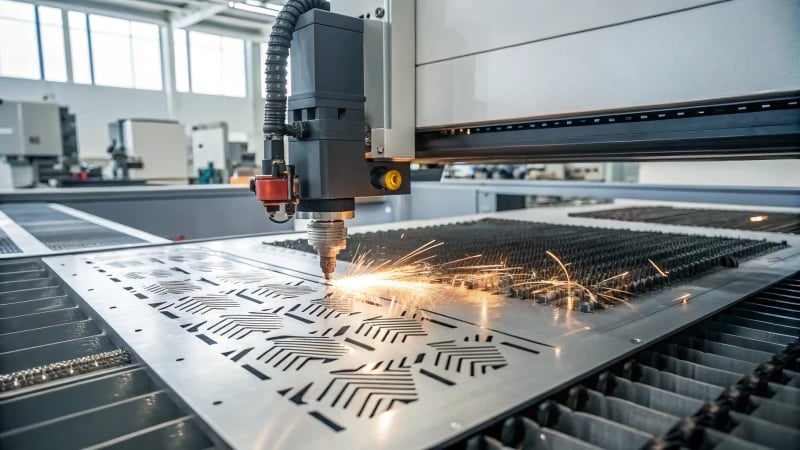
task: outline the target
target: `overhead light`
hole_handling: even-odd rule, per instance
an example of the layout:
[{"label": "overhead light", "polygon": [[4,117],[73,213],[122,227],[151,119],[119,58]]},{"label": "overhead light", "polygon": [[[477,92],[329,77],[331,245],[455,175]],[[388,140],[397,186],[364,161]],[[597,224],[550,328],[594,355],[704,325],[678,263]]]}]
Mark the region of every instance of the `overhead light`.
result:
[{"label": "overhead light", "polygon": [[240,2],[234,2],[230,1],[232,2],[228,2],[228,6],[233,9],[267,15],[274,17],[278,15],[279,11],[271,8],[258,6]]}]

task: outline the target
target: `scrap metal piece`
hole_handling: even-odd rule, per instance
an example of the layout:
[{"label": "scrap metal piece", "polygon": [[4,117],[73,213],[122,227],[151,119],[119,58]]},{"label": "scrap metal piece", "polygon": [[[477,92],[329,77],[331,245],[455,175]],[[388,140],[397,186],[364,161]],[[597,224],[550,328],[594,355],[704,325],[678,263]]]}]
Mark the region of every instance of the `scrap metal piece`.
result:
[{"label": "scrap metal piece", "polygon": [[0,393],[53,380],[113,367],[130,364],[131,358],[127,351],[119,349],[92,355],[58,362],[46,365],[0,375]]}]

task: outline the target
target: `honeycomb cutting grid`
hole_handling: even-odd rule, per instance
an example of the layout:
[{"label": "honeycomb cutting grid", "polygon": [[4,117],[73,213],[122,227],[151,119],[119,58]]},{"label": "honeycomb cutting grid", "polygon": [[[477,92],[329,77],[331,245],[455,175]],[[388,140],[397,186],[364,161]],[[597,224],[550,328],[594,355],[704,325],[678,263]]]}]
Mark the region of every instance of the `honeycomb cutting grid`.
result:
[{"label": "honeycomb cutting grid", "polygon": [[[567,265],[570,277],[585,286],[595,286],[622,273],[627,275],[614,280],[614,288],[630,293],[639,294],[658,289],[670,283],[690,278],[722,266],[737,266],[739,261],[784,247],[784,243],[754,240],[654,232],[646,232],[496,219],[483,220],[402,230],[354,234],[349,237],[347,248],[340,253],[338,259],[352,262],[357,251],[368,251],[378,259],[397,260],[430,241],[435,240],[445,244],[435,249],[436,257],[428,262],[436,264],[456,260],[472,255],[482,256],[453,264],[448,267],[488,265],[502,263],[509,267],[517,268],[520,273],[535,273],[539,280],[562,276],[562,270],[546,252],[551,252]],[[312,248],[302,239],[273,243],[277,246],[312,252]],[[513,297],[534,298],[534,288],[514,288],[508,290]],[[557,296],[558,292],[552,292],[537,300],[548,302],[556,299],[543,297]],[[668,273],[665,277],[658,269]]]},{"label": "honeycomb cutting grid", "polygon": [[678,208],[663,206],[648,206],[611,209],[580,213],[571,213],[570,216],[617,220],[623,221],[682,225],[781,233],[800,234],[800,214],[757,211],[725,210],[710,209]]},{"label": "honeycomb cutting grid", "polygon": [[15,204],[3,205],[0,210],[43,244],[54,251],[142,243],[142,240],[108,228],[75,217],[52,208],[45,204],[32,203],[34,204]]},{"label": "honeycomb cutting grid", "polygon": [[0,232],[0,254],[5,254],[20,253],[21,250],[19,248],[1,229]]}]

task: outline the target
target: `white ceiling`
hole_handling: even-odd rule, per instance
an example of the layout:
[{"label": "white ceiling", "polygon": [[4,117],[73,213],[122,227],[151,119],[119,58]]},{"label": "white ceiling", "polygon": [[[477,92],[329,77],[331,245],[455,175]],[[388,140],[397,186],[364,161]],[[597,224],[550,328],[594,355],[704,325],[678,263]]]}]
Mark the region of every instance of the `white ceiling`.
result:
[{"label": "white ceiling", "polygon": [[275,16],[286,0],[239,0],[235,1],[221,0],[52,0],[22,0],[34,3],[91,13],[163,23],[170,23],[177,28],[194,28],[221,32],[248,38],[265,40]]}]

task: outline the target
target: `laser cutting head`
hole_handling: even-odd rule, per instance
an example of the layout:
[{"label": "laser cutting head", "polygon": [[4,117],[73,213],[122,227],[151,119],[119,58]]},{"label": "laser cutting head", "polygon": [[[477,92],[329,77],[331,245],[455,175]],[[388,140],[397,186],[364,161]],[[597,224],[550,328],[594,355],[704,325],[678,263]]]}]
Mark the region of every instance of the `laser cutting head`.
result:
[{"label": "laser cutting head", "polygon": [[320,260],[320,267],[326,280],[331,280],[336,267],[336,258],[339,252],[346,248],[347,238],[347,230],[343,221],[354,218],[354,211],[326,212],[322,213],[304,211],[298,213],[298,218],[305,218],[310,219],[307,225],[308,242],[318,253]]},{"label": "laser cutting head", "polygon": [[[355,197],[370,197],[410,193],[410,159],[396,160],[385,157],[384,138],[374,140],[388,131],[375,123],[375,136],[365,114],[364,20],[326,11],[327,1],[313,0],[308,2],[291,1],[287,3],[290,12],[282,12],[271,33],[265,72],[267,76],[264,130],[265,139],[265,161],[262,166],[263,175],[255,177],[251,185],[273,221],[293,218],[308,219],[308,241],[319,253],[321,270],[326,279],[330,279],[335,269],[337,254],[346,247],[347,233],[344,221],[355,217]],[[315,55],[299,54],[292,58],[292,96],[286,97],[286,69],[290,47],[302,51],[313,51]],[[370,149],[378,140],[382,144],[374,155]],[[288,136],[288,152],[284,152],[284,136]],[[380,62],[370,60],[371,70]]]}]

